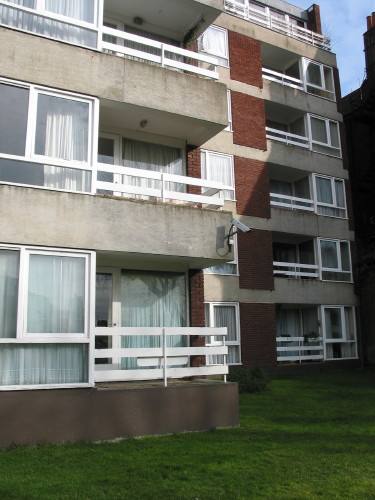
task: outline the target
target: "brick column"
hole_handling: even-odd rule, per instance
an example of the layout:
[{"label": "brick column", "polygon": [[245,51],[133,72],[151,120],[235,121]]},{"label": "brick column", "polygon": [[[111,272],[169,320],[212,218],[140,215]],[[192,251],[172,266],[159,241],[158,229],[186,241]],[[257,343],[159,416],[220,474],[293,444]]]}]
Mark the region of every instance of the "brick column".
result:
[{"label": "brick column", "polygon": [[242,362],[245,367],[252,368],[258,367],[262,368],[273,367],[277,364],[276,341],[276,308],[274,304],[266,304],[240,303],[240,310],[241,338],[241,352]]},{"label": "brick column", "polygon": [[261,52],[261,46],[260,42],[249,37],[233,31],[228,31],[229,47],[230,73],[232,79],[243,83],[261,88],[263,87]]},{"label": "brick column", "polygon": [[[200,148],[192,145],[187,145],[187,157],[186,161],[187,169],[187,176],[195,178],[201,178],[201,155]],[[188,186],[188,193],[193,194],[201,194],[201,188],[197,186]]]},{"label": "brick column", "polygon": [[266,132],[265,128],[266,126],[265,105],[263,100],[240,92],[231,91],[233,130],[233,139],[234,143],[240,145],[258,149],[265,151],[267,149]]},{"label": "brick column", "polygon": [[260,161],[239,157],[235,157],[234,161],[237,205],[237,214],[265,218],[270,218],[270,185],[269,180],[268,167],[266,163]]},{"label": "brick column", "polygon": [[247,233],[238,233],[238,259],[240,276],[239,279],[240,289],[266,290],[274,290],[273,264],[272,232],[261,230],[253,230]]},{"label": "brick column", "polygon": [[320,9],[319,5],[315,4],[313,4],[308,10],[308,29],[309,29],[314,32],[320,34],[322,34],[322,27],[321,20]]},{"label": "brick column", "polygon": [[[189,288],[190,310],[190,325],[193,327],[205,327],[204,295],[204,275],[202,270],[189,270]],[[191,366],[195,367],[204,366],[205,364],[205,356],[195,356],[191,358]],[[205,338],[196,336],[190,338],[190,345],[196,347],[201,347],[205,345]]]}]

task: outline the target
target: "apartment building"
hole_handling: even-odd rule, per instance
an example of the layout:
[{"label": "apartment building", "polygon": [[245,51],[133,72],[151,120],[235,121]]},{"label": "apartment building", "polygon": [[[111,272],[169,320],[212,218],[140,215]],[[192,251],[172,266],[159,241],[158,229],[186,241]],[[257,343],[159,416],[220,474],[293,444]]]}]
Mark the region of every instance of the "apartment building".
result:
[{"label": "apartment building", "polygon": [[342,99],[342,111],[344,115],[348,148],[349,167],[352,191],[358,266],[358,293],[360,300],[361,324],[363,332],[363,352],[365,361],[371,364],[375,363],[375,347],[374,312],[373,304],[375,267],[374,254],[375,220],[374,203],[375,181],[373,165],[374,149],[375,83],[375,12],[367,17],[367,30],[364,35],[364,48],[366,63],[366,75],[362,86]]},{"label": "apartment building", "polygon": [[322,33],[318,5],[305,11],[279,0],[254,2],[246,0],[75,0],[0,0],[0,360],[1,418],[0,444],[87,439],[99,439],[236,425],[238,421],[237,385],[225,382],[229,364],[273,369],[309,363],[343,363],[357,361],[356,297],[353,288],[351,211],[347,190],[348,173],[343,164],[338,74],[329,41]]}]

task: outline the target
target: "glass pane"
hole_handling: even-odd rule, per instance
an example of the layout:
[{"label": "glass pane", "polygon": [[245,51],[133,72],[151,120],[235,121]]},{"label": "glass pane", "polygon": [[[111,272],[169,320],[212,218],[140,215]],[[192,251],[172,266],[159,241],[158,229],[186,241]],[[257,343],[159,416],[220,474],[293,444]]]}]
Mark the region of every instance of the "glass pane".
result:
[{"label": "glass pane", "polygon": [[0,182],[46,187],[57,189],[72,191],[87,192],[91,192],[91,172],[89,171],[44,165],[29,162],[1,159],[0,157]]},{"label": "glass pane", "polygon": [[28,113],[29,93],[28,89],[2,84],[0,84],[0,152],[6,154],[23,156],[25,152]]},{"label": "glass pane", "polygon": [[342,270],[345,271],[351,271],[350,260],[350,254],[349,243],[347,242],[340,242],[341,255],[342,265]]},{"label": "glass pane", "polygon": [[17,251],[0,250],[0,338],[16,338],[17,320],[18,290],[19,262],[19,252]]},{"label": "glass pane", "polygon": [[9,2],[14,4],[19,5],[30,8],[36,8],[36,0],[8,0]]},{"label": "glass pane", "polygon": [[85,259],[78,257],[67,257],[51,255],[31,255],[29,262],[28,302],[27,331],[31,333],[52,334],[56,333],[77,334],[84,333],[85,321]]},{"label": "glass pane", "polygon": [[205,52],[220,57],[223,63],[227,59],[228,55],[227,45],[226,40],[226,34],[225,30],[219,29],[213,26],[210,26],[203,35],[201,40],[202,48]]},{"label": "glass pane", "polygon": [[57,345],[26,345],[21,347],[13,345],[3,345],[0,350],[0,386],[35,385],[58,384],[75,384],[88,382],[88,357],[87,346],[78,344],[74,345],[66,344],[68,345],[55,344]]},{"label": "glass pane", "polygon": [[338,264],[337,245],[335,241],[321,240],[320,243],[321,247],[321,251],[322,263],[323,268],[334,269],[338,269]]},{"label": "glass pane", "polygon": [[344,182],[340,180],[336,180],[335,183],[336,197],[337,203],[336,203],[338,207],[342,208],[346,208],[345,198],[344,187]]},{"label": "glass pane", "polygon": [[95,5],[95,0],[45,0],[45,9],[48,11],[90,23],[94,23]]},{"label": "glass pane", "polygon": [[[227,333],[226,342],[235,342],[239,340],[237,337],[236,312],[235,307],[231,306],[214,306],[214,325],[219,328],[223,327],[227,327]],[[218,339],[221,340],[221,337]]]},{"label": "glass pane", "polygon": [[332,340],[337,339],[343,339],[343,332],[341,316],[341,308],[325,308],[325,312],[326,334],[326,339]]},{"label": "glass pane", "polygon": [[314,141],[320,142],[326,144],[328,143],[328,139],[326,126],[326,122],[323,120],[312,117],[311,118],[311,129],[313,142]]},{"label": "glass pane", "polygon": [[334,87],[333,72],[332,68],[326,67],[324,67],[324,71],[325,85],[326,90],[331,91],[329,92],[334,92]]},{"label": "glass pane", "polygon": [[352,307],[345,307],[345,317],[347,336],[347,340],[351,340],[352,341],[356,339],[355,326],[355,317],[353,313],[354,311]]},{"label": "glass pane", "polygon": [[226,186],[233,186],[233,191],[228,190],[224,191],[224,198],[228,200],[234,200],[234,181],[233,174],[232,157],[228,155],[221,155],[214,153],[207,153],[206,158],[206,162],[204,170],[202,170],[202,175],[204,179],[210,180],[214,182],[220,183]]},{"label": "glass pane", "polygon": [[317,201],[322,203],[329,204],[333,204],[333,197],[331,179],[328,179],[320,177],[316,177],[316,179]]},{"label": "glass pane", "polygon": [[[115,144],[114,139],[100,137],[98,145],[98,162],[105,164],[114,165],[115,161]],[[113,183],[114,181],[114,176],[111,172],[106,172],[98,171],[98,181]],[[99,191],[99,193],[104,194],[108,194],[108,191]]]},{"label": "glass pane", "polygon": [[333,147],[338,148],[340,147],[339,136],[338,124],[335,122],[330,121],[329,124],[330,124],[331,144]]},{"label": "glass pane", "polygon": [[82,162],[88,162],[89,108],[89,104],[84,102],[75,101],[58,97],[40,94],[38,98],[38,104],[36,132],[35,154],[66,160],[72,160]]},{"label": "glass pane", "polygon": [[21,11],[15,7],[7,6],[0,6],[0,23],[13,28],[30,32],[45,36],[53,39],[62,40],[74,44],[86,46],[93,48],[97,48],[97,32],[93,30],[76,26],[63,22],[45,18],[37,14]]},{"label": "glass pane", "polygon": [[112,278],[112,274],[98,273],[96,276],[96,294],[95,323],[97,327],[108,327],[112,326],[112,291],[113,287]]},{"label": "glass pane", "polygon": [[320,65],[310,62],[309,62],[307,66],[307,72],[306,74],[308,83],[315,85],[319,87],[322,87],[322,81],[321,74]]}]

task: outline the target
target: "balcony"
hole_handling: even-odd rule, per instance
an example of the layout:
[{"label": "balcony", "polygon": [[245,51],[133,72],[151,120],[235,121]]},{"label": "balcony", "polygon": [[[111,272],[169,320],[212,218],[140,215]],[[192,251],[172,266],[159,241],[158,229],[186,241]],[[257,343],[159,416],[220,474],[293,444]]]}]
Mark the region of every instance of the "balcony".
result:
[{"label": "balcony", "polygon": [[313,239],[305,239],[291,235],[287,236],[275,233],[273,237],[273,252],[274,258],[273,267],[274,277],[280,277],[298,279],[318,279],[320,276],[319,267],[316,263],[315,252],[315,244]]},{"label": "balcony", "polygon": [[298,20],[271,10],[269,7],[261,5],[251,1],[245,0],[225,0],[225,7],[227,12],[235,15],[246,20],[267,28],[282,34],[312,45],[320,49],[331,51],[331,43],[329,38],[314,32],[303,27],[303,21]]},{"label": "balcony", "polygon": [[[111,339],[106,344],[113,346],[95,349],[95,382],[113,382],[163,380],[166,388],[169,379],[180,379],[190,377],[215,376],[224,376],[225,381],[228,373],[227,359],[228,353],[228,348],[225,344],[227,328],[179,328],[96,328],[95,333],[97,339],[103,344],[103,339]],[[202,347],[192,347],[190,337],[208,338],[215,337],[215,345],[208,344]],[[207,366],[192,366],[191,359],[197,357],[215,359],[215,364],[211,363]],[[137,340],[143,340],[144,345],[144,338],[153,339],[149,341],[150,347],[131,347],[133,345],[137,345]],[[128,347],[120,347],[127,344]],[[156,344],[155,348],[150,346]]]},{"label": "balcony", "polygon": [[296,146],[304,149],[334,157],[341,158],[341,145],[338,122],[324,117],[302,112],[294,108],[268,101],[266,104],[266,129],[267,139],[285,144],[287,146]]},{"label": "balcony", "polygon": [[333,70],[331,66],[303,57],[298,56],[294,53],[273,45],[262,43],[263,79],[281,86],[294,89],[332,101],[336,100]]}]

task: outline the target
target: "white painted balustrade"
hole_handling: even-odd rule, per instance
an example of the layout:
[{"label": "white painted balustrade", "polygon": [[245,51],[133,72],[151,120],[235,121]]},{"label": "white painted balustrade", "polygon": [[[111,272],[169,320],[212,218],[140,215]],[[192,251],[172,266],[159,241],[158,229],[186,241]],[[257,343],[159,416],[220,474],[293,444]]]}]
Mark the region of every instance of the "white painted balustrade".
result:
[{"label": "white painted balustrade", "polygon": [[[200,204],[206,207],[218,209],[224,206],[224,196],[220,195],[225,191],[233,188],[213,181],[197,178],[164,173],[148,170],[136,169],[99,163],[97,167],[98,172],[102,172],[113,175],[113,182],[96,180],[95,185],[95,190],[106,194],[120,196],[136,196],[160,199],[162,201],[168,201],[191,204]],[[189,186],[199,188],[200,193],[195,194],[187,192]]]},{"label": "white painted balustrade", "polygon": [[293,363],[297,362],[301,363],[305,361],[322,361],[324,358],[324,351],[322,342],[322,338],[318,337],[314,338],[296,337],[276,337],[277,345],[277,362],[286,362]]},{"label": "white painted balustrade", "polygon": [[266,68],[262,68],[263,78],[272,81],[300,90],[304,91],[305,87],[304,82],[300,79],[295,78],[279,72]]},{"label": "white painted balustrade", "polygon": [[271,205],[272,207],[288,208],[294,210],[298,210],[314,212],[315,211],[314,202],[313,200],[309,199],[275,193],[270,194]]},{"label": "white painted balustrade", "polygon": [[285,276],[293,278],[319,278],[319,267],[316,265],[304,264],[300,263],[278,262],[273,262],[274,274],[276,276]]},{"label": "white painted balustrade", "polygon": [[[228,373],[227,359],[228,347],[224,344],[227,333],[227,328],[165,327],[128,328],[122,327],[114,327],[110,328],[96,328],[95,333],[96,337],[110,337],[109,348],[103,349],[95,349],[95,359],[107,364],[95,364],[95,382],[143,381],[152,380],[163,380],[166,387],[169,379],[179,379],[188,377],[211,376],[224,376],[225,380]],[[205,358],[209,356],[216,356],[223,363],[212,365],[195,367],[191,366],[191,358],[197,356]],[[123,339],[141,340],[142,336],[145,344],[144,338],[152,339],[150,345],[157,343],[157,347],[123,347]],[[207,345],[200,347],[190,347],[190,337],[221,338],[221,342],[215,340],[215,345]],[[170,340],[178,338],[179,342],[187,345],[187,347],[169,347]],[[124,369],[123,360],[132,360],[132,369]]]},{"label": "white painted balustrade", "polygon": [[267,139],[271,139],[276,141],[285,143],[288,145],[293,145],[302,147],[307,149],[311,149],[311,142],[308,137],[295,134],[287,132],[282,130],[266,127],[266,133]]},{"label": "white painted balustrade", "polygon": [[284,20],[272,14],[269,8],[262,10],[258,8],[253,4],[244,0],[240,1],[236,0],[225,0],[225,7],[227,11],[237,16],[286,35],[300,40],[313,45],[319,48],[330,51],[331,49],[331,43],[329,38],[297,25],[292,22],[287,18]]},{"label": "white painted balustrade", "polygon": [[208,78],[216,80],[219,78],[216,68],[218,64],[217,58],[209,55],[202,54],[181,48],[173,45],[167,44],[148,38],[103,26],[101,34],[106,35],[101,43],[102,49],[119,56],[129,56],[153,63],[161,66],[196,74]]}]

